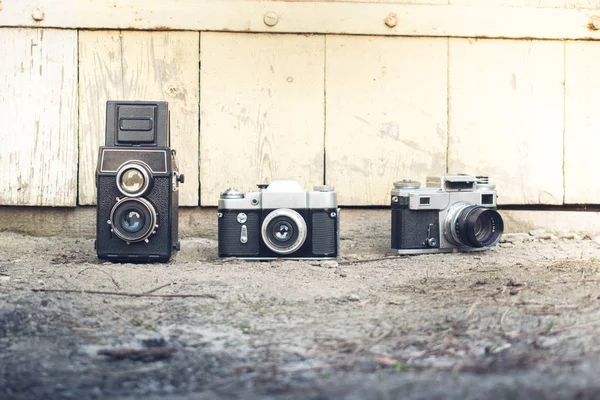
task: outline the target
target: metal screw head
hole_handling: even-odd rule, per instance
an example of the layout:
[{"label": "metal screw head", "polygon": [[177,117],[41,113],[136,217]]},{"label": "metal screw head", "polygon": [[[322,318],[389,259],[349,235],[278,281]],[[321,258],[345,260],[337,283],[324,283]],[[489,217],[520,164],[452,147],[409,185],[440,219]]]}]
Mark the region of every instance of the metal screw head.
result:
[{"label": "metal screw head", "polygon": [[218,218],[222,218],[223,216],[223,214],[219,212],[220,213],[217,213]]},{"label": "metal screw head", "polygon": [[398,202],[399,200],[400,199],[396,196],[393,196],[392,199],[393,202]]},{"label": "metal screw head", "polygon": [[398,19],[396,14],[395,13],[391,13],[387,15],[384,21],[387,26],[391,28],[395,27],[397,25]]},{"label": "metal screw head", "polygon": [[45,18],[45,14],[40,8],[36,8],[32,13],[31,17],[32,17],[33,20],[38,21],[43,21]]},{"label": "metal screw head", "polygon": [[427,246],[432,248],[437,246],[437,240],[434,238],[428,238],[426,242]]},{"label": "metal screw head", "polygon": [[337,215],[337,213],[335,212],[331,212],[330,215],[330,217],[335,218]]},{"label": "metal screw head", "polygon": [[263,19],[264,23],[268,26],[275,26],[278,22],[279,18],[277,14],[274,12],[270,11],[265,14]]},{"label": "metal screw head", "polygon": [[257,205],[259,203],[258,199],[255,198],[251,200],[251,204],[253,205]]},{"label": "metal screw head", "polygon": [[246,222],[247,220],[247,215],[244,213],[239,213],[237,216],[237,221],[242,224]]}]

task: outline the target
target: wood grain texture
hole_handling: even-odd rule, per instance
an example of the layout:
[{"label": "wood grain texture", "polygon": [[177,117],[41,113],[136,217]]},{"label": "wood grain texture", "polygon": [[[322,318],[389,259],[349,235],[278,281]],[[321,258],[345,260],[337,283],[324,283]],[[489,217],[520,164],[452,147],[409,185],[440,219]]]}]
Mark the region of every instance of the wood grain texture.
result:
[{"label": "wood grain texture", "polygon": [[76,31],[28,29],[0,29],[0,48],[2,52],[0,59],[0,120],[2,124],[0,131],[0,205],[76,206],[77,158],[77,36]]},{"label": "wood grain texture", "polygon": [[220,192],[232,186],[240,190],[256,190],[257,183],[267,183],[276,178],[296,179],[306,189],[323,182],[324,135],[324,36],[235,34],[231,33],[201,33],[201,136],[200,147],[201,205],[217,205]]},{"label": "wood grain texture", "polygon": [[389,205],[389,194],[394,181],[410,178],[424,183],[427,175],[444,173],[446,169],[447,127],[447,39],[431,38],[396,38],[327,36],[326,43],[327,58],[326,79],[327,106],[326,129],[326,165],[327,183],[337,187],[340,205]]},{"label": "wood grain texture", "polygon": [[599,43],[585,42],[566,42],[566,97],[565,120],[565,202],[583,204],[587,203],[600,204],[600,186],[598,176],[599,165],[598,158],[600,151],[600,115],[597,108],[600,103],[600,76],[598,72],[598,64],[600,60],[600,48]]},{"label": "wood grain texture", "polygon": [[198,133],[199,69],[199,34],[192,32],[130,32],[108,31],[81,31],[79,39],[80,55],[79,73],[80,77],[80,133],[79,204],[95,204],[96,191],[94,180],[98,147],[104,144],[106,105],[106,100],[168,100],[171,117],[171,147],[177,151],[180,172],[185,174],[186,180],[180,187],[180,205],[198,205]]},{"label": "wood grain texture", "polygon": [[449,171],[490,176],[490,180],[496,183],[500,204],[561,204],[563,200],[563,123],[564,93],[563,89],[564,71],[564,46],[562,42],[546,41],[514,41],[451,39],[449,55]]},{"label": "wood grain texture", "polygon": [[[285,1],[271,1],[173,0],[168,2],[156,0],[47,0],[42,3],[38,0],[3,0],[3,10],[0,14],[0,26],[58,27],[63,28],[216,31],[287,33],[318,33],[450,37],[526,38],[553,39],[583,39],[600,40],[600,31],[590,30],[588,26],[593,15],[599,14],[600,10],[526,7],[509,7],[496,4],[476,6],[453,4],[409,4],[319,1],[309,2]],[[264,14],[269,11],[279,14],[279,21],[273,28],[264,23]],[[393,29],[383,24],[388,13],[396,13],[399,22]],[[39,21],[32,18],[32,12],[37,9],[45,17]]]},{"label": "wood grain texture", "polygon": [[596,9],[600,8],[600,0],[565,0],[565,4],[567,8],[591,8]]},{"label": "wood grain texture", "polygon": [[561,8],[565,5],[565,0],[449,0],[449,5],[465,5],[488,6],[506,6],[546,8]]}]

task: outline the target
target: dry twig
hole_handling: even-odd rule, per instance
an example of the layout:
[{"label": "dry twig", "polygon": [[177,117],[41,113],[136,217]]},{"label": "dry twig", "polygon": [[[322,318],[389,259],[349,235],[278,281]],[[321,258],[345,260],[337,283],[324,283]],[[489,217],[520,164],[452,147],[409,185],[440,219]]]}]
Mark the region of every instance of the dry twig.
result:
[{"label": "dry twig", "polygon": [[112,275],[105,271],[99,268],[93,267],[88,267],[78,272],[78,276],[79,275],[88,270],[93,269],[91,270],[96,270],[103,273],[109,277],[114,285],[118,288],[120,288],[119,284],[118,283],[113,277]]},{"label": "dry twig", "polygon": [[212,294],[163,294],[141,293],[118,292],[104,291],[86,290],[64,289],[51,289],[35,288],[30,290],[34,292],[66,293],[80,293],[87,294],[110,295],[116,296],[135,297],[151,297],[174,298],[206,298],[217,299],[217,296]]}]

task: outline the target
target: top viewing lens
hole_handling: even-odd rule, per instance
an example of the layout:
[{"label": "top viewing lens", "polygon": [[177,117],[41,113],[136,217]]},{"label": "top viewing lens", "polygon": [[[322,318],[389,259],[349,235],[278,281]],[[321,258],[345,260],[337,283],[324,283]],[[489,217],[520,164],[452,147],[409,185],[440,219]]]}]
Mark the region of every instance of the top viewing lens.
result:
[{"label": "top viewing lens", "polygon": [[121,177],[122,189],[130,193],[135,193],[142,189],[145,183],[144,178],[142,174],[139,170],[133,168],[126,170]]}]

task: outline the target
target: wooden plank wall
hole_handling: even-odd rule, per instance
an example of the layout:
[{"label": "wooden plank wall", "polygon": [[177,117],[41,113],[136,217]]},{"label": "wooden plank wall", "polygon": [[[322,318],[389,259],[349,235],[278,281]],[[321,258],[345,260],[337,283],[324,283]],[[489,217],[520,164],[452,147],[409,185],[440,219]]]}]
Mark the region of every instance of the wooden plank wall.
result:
[{"label": "wooden plank wall", "polygon": [[77,31],[49,29],[12,29],[0,29],[0,122],[0,205],[76,206],[77,180]]},{"label": "wooden plank wall", "polygon": [[[261,33],[266,26],[251,22],[246,29],[260,33],[200,31],[214,22],[198,17],[198,29],[141,31],[115,29],[104,15],[98,18],[109,29],[87,30],[91,16],[65,14],[58,17],[80,29],[16,28],[6,16],[36,10],[32,2],[5,0],[0,15],[0,47],[7,56],[0,58],[0,117],[3,123],[0,133],[0,205],[74,206],[95,204],[94,173],[98,147],[104,139],[106,99],[168,100],[171,109],[172,145],[178,151],[181,170],[187,177],[181,193],[181,205],[216,206],[219,193],[232,185],[244,191],[275,178],[296,178],[306,188],[325,182],[336,186],[341,205],[387,205],[392,182],[406,177],[423,181],[427,175],[454,172],[486,174],[498,185],[501,204],[600,204],[600,189],[596,177],[600,122],[595,100],[600,100],[600,80],[596,72],[600,42],[592,28],[574,29],[569,21],[586,21],[600,14],[600,0],[435,0],[356,3],[316,2],[313,6],[325,10],[365,10],[365,18],[403,3],[417,4],[401,10],[420,16],[422,6],[436,13],[435,22],[454,6],[468,11],[467,16],[496,11],[510,15],[542,15],[567,21],[560,29],[560,36],[591,40],[563,40],[546,27],[534,31],[539,39],[519,39],[525,28],[505,27],[509,39],[460,37],[466,32],[479,32],[485,26],[465,27],[448,19],[438,33],[423,21],[411,32],[357,27],[351,32],[377,35],[329,34],[343,25],[338,21],[313,30],[320,34],[304,33],[277,33]],[[273,2],[268,6],[305,13],[306,3]],[[264,2],[237,2],[253,13],[266,11]],[[283,22],[290,22],[292,32],[305,25],[283,14]],[[49,18],[21,24],[51,26]],[[568,9],[591,8],[570,15]],[[129,0],[134,11],[138,0]],[[162,17],[152,14],[153,24]],[[133,20],[133,27],[146,21]]]},{"label": "wooden plank wall", "polygon": [[201,205],[215,205],[221,192],[232,186],[240,190],[256,190],[256,184],[267,183],[276,178],[295,179],[307,188],[323,183],[324,165],[324,36],[217,33],[202,33],[201,46],[201,107],[202,111],[200,136],[201,150]]},{"label": "wooden plank wall", "polygon": [[79,162],[79,205],[95,204],[96,190],[94,182],[94,172],[96,167],[98,147],[104,144],[106,110],[105,105],[107,100],[168,100],[171,116],[171,146],[177,151],[179,166],[185,172],[186,182],[181,186],[180,205],[190,206],[198,204],[198,123],[199,79],[198,75],[199,55],[199,34],[194,32],[142,32],[120,31],[80,31],[79,36],[79,116],[80,124],[79,141],[80,145]]}]

